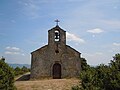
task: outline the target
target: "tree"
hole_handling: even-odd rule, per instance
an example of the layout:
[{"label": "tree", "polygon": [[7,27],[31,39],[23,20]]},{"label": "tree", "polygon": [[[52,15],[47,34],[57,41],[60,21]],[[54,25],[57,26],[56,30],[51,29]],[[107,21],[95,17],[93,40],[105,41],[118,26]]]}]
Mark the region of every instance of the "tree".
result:
[{"label": "tree", "polygon": [[20,69],[22,68],[16,67],[14,70],[15,77],[16,76],[23,74],[22,70]]},{"label": "tree", "polygon": [[1,60],[0,58],[1,61],[5,61],[5,58],[2,56]]},{"label": "tree", "polygon": [[0,60],[0,90],[14,90],[15,89],[14,82],[14,72],[12,68],[6,63],[4,61]]},{"label": "tree", "polygon": [[81,58],[81,66],[82,70],[86,70],[85,71],[90,67],[87,63],[87,62],[85,58]]},{"label": "tree", "polygon": [[113,56],[113,61],[112,59],[109,65],[111,70],[111,72],[110,77],[111,75],[110,80],[110,84],[112,89],[117,90],[119,89],[120,90],[120,54],[118,53],[119,54],[115,54],[114,58]]},{"label": "tree", "polygon": [[30,69],[24,66],[22,68],[18,67],[17,66],[14,70],[15,76],[21,75],[30,71]]},{"label": "tree", "polygon": [[24,73],[27,72],[29,72],[29,69],[26,67],[24,66],[21,68]]},{"label": "tree", "polygon": [[120,90],[120,54],[115,54],[114,58],[113,56],[113,61],[112,59],[109,65],[107,65],[101,64],[95,67],[90,67],[82,71],[80,75],[81,82],[80,86],[78,86],[72,89],[75,90]]}]

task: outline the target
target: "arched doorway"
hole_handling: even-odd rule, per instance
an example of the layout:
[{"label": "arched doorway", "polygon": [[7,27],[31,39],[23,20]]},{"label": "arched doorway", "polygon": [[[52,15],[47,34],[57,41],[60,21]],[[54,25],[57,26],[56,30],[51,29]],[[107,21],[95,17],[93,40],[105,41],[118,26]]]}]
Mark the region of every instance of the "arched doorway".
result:
[{"label": "arched doorway", "polygon": [[53,66],[53,72],[52,70],[53,74],[53,79],[61,79],[61,65],[59,63],[55,63]]}]

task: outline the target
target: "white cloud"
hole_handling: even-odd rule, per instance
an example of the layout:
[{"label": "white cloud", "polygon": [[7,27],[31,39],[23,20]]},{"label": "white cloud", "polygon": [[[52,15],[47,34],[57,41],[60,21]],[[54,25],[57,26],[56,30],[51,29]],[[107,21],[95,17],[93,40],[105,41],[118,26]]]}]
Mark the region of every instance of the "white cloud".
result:
[{"label": "white cloud", "polygon": [[6,49],[5,54],[10,55],[20,55],[25,56],[25,55],[20,48],[15,47],[11,47],[9,46],[4,49]]},{"label": "white cloud", "polygon": [[92,35],[92,37],[95,37],[95,35]]},{"label": "white cloud", "polygon": [[87,30],[87,32],[95,34],[98,34],[104,32],[103,30],[99,28],[94,28],[96,29]]},{"label": "white cloud", "polygon": [[17,52],[6,51],[5,54],[13,55],[17,55],[21,53]]},{"label": "white cloud", "polygon": [[25,54],[20,52],[17,52],[13,51],[15,52],[10,51],[6,51],[5,54],[8,55],[20,55],[25,56]]},{"label": "white cloud", "polygon": [[25,56],[24,52],[23,54],[20,55]]},{"label": "white cloud", "polygon": [[103,55],[103,53],[101,52],[96,52],[91,54],[85,53],[84,54],[86,55],[92,57]]},{"label": "white cloud", "polygon": [[82,53],[82,55],[85,59],[86,58],[88,64],[93,65],[98,65],[103,63],[104,64],[108,64],[110,62],[112,54],[111,56],[111,53],[108,53],[106,54],[102,52],[96,52],[94,53]]},{"label": "white cloud", "polygon": [[114,46],[120,46],[120,43],[113,43]]},{"label": "white cloud", "polygon": [[73,34],[66,32],[66,36],[68,41],[74,41],[80,43],[85,43],[84,39],[82,39],[79,37]]},{"label": "white cloud", "polygon": [[17,51],[20,51],[20,48],[15,47],[11,47],[9,46],[4,49],[8,50]]},{"label": "white cloud", "polygon": [[120,28],[120,21],[118,20],[101,20],[100,19],[101,23],[105,24],[105,25],[110,27],[111,28]]}]

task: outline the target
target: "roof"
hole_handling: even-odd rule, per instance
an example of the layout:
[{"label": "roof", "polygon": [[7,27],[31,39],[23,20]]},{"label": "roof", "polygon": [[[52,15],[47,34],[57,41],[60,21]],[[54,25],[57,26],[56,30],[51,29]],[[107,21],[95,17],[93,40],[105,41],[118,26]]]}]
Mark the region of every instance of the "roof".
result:
[{"label": "roof", "polygon": [[46,48],[48,45],[44,45],[46,46],[41,47],[38,49],[32,52],[31,53],[31,54],[42,49]]},{"label": "roof", "polygon": [[49,30],[48,32],[52,30],[56,30],[57,29],[65,32],[67,32],[58,26],[60,25],[56,25],[56,26]]},{"label": "roof", "polygon": [[66,45],[67,47],[80,54],[82,54],[76,50],[68,45]]}]

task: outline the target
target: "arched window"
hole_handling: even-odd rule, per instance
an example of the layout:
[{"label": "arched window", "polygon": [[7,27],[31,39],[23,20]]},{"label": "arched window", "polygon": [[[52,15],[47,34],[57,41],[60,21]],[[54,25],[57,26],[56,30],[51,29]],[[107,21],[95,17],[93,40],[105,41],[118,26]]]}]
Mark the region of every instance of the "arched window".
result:
[{"label": "arched window", "polygon": [[60,41],[60,34],[58,30],[56,30],[55,33],[55,41]]}]

